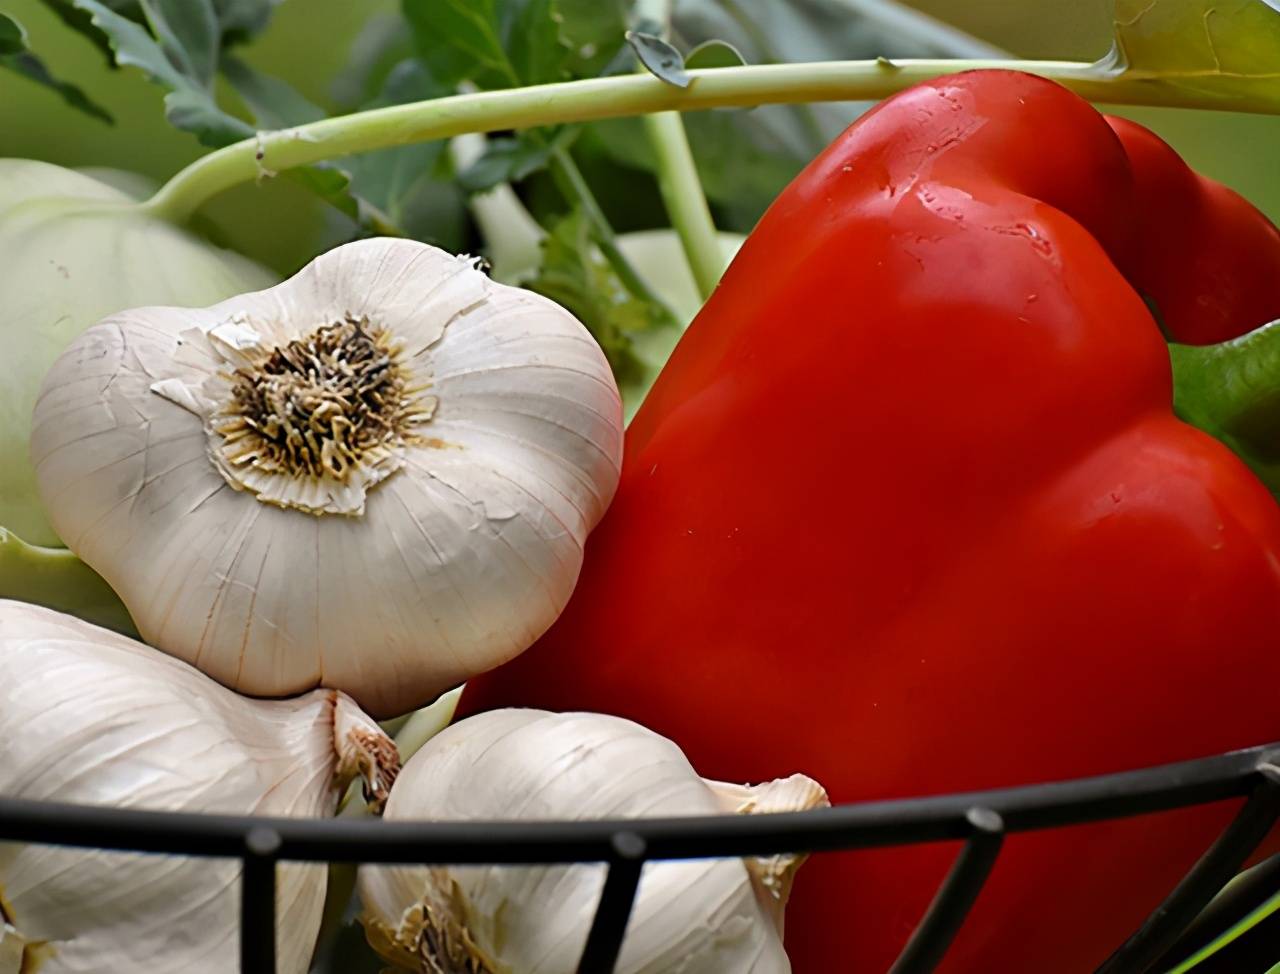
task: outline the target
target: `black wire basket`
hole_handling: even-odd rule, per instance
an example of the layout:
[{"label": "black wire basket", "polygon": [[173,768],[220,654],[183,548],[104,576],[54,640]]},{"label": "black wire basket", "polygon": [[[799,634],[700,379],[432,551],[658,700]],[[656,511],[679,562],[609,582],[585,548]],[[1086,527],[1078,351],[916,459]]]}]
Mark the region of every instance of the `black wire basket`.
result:
[{"label": "black wire basket", "polygon": [[766,815],[572,822],[498,822],[418,823],[369,820],[307,820],[150,812],[0,798],[0,840],[171,855],[236,858],[242,861],[240,959],[241,974],[275,974],[275,868],[278,861],[456,865],[607,863],[608,873],[578,968],[579,974],[612,974],[616,965],[644,863],[653,860],[742,857],[880,847],[959,839],[966,843],[891,970],[891,974],[923,974],[938,967],[998,858],[1005,833],[1047,829],[1173,809],[1234,798],[1246,799],[1237,815],[1143,924],[1097,970],[1097,974],[1142,974],[1183,945],[1206,942],[1280,887],[1280,855],[1252,871],[1251,891],[1216,909],[1209,904],[1258,847],[1280,816],[1280,747],[1278,743],[1181,763],[1069,781],[907,800],[867,802],[801,812]]}]

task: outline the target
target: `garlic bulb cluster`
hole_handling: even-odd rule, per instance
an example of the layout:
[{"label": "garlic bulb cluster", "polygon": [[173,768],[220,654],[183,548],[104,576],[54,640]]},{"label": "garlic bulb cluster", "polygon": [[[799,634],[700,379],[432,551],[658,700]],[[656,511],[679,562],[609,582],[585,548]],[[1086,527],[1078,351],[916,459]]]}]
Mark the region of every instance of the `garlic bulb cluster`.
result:
[{"label": "garlic bulb cluster", "polygon": [[[792,811],[828,804],[818,783],[799,775],[753,788],[701,780],[674,743],[628,720],[596,714],[554,714],[533,710],[501,710],[470,717],[435,736],[406,764],[385,810],[387,819],[458,820],[564,820]],[[583,864],[569,866],[361,867],[358,882],[367,937],[379,954],[399,969],[434,974],[571,974],[575,972],[603,885],[604,866]],[[781,939],[781,918],[793,875],[803,857],[785,856],[771,859],[652,862],[645,866],[617,971],[624,974],[781,974],[790,970]]]},{"label": "garlic bulb cluster", "polygon": [[277,287],[201,309],[149,308],[111,316],[82,335],[51,368],[35,411],[31,447],[43,500],[59,536],[119,594],[146,640],[244,693],[276,697],[320,686],[342,689],[378,718],[400,714],[524,650],[556,619],[576,583],[585,539],[611,501],[621,464],[622,422],[619,395],[603,353],[577,319],[547,299],[490,281],[471,261],[410,240],[374,239],[335,248]]},{"label": "garlic bulb cluster", "polygon": [[[0,793],[7,797],[156,810],[310,817],[333,815],[345,785],[360,775],[374,804],[384,800],[399,765],[393,743],[347,697],[335,691],[316,691],[289,701],[253,701],[238,696],[179,661],[113,633],[46,609],[0,600]],[[216,859],[198,860],[0,842],[0,974],[84,974],[110,971],[149,974],[234,972],[237,968],[239,925],[239,862]],[[326,885],[324,867],[287,864],[278,867],[278,971],[299,974],[307,969],[318,932]]]},{"label": "garlic bulb cluster", "polygon": [[252,261],[214,246],[173,225],[143,213],[131,196],[91,176],[38,161],[0,158],[0,291],[5,297],[0,322],[0,524],[33,545],[56,545],[60,542],[41,509],[27,449],[31,415],[43,377],[59,353],[86,328],[107,314],[142,305],[164,304],[203,305],[274,283],[274,275]]}]

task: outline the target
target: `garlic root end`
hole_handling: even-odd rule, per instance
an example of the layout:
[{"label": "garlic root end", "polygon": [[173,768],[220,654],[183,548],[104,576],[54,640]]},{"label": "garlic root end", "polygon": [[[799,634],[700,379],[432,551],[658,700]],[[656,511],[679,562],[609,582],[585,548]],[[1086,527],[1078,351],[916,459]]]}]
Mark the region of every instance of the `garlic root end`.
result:
[{"label": "garlic root end", "polygon": [[356,776],[362,779],[364,796],[369,809],[375,814],[380,814],[389,796],[390,790],[400,770],[400,759],[394,741],[345,694],[333,691],[334,742],[338,760],[335,775],[335,785],[340,795]]},{"label": "garlic root end", "polygon": [[[761,814],[795,812],[830,806],[830,800],[824,788],[816,781],[802,774],[793,774],[787,778],[770,781],[755,786],[704,780],[709,789],[715,794],[725,812],[733,814]],[[808,853],[796,853],[744,859],[759,902],[773,921],[780,936],[783,932],[784,913],[797,870],[807,858]]]}]

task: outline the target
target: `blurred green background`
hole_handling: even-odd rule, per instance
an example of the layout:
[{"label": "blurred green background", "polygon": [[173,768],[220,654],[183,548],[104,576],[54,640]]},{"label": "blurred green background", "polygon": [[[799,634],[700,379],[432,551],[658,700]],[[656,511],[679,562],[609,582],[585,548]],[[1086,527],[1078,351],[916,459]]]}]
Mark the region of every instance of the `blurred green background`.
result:
[{"label": "blurred green background", "polygon": [[[32,47],[56,76],[80,86],[115,116],[116,125],[108,125],[66,106],[56,94],[9,72],[0,73],[0,156],[34,158],[72,167],[101,166],[133,170],[162,181],[207,150],[194,137],[171,128],[163,114],[163,92],[134,69],[113,70],[89,40],[68,30],[39,0],[0,0],[0,10],[15,17],[28,31]],[[260,69],[288,79],[306,96],[325,108],[336,111],[329,80],[346,62],[352,40],[373,14],[397,10],[397,0],[287,0],[279,5],[268,29],[243,51],[245,59]],[[313,255],[331,211],[287,180],[269,180],[260,185],[238,187],[212,202],[203,212],[217,229],[220,241],[287,274]],[[224,88],[219,100],[234,106],[234,96]]]},{"label": "blurred green background", "polygon": [[[107,166],[136,170],[161,181],[204,151],[191,136],[171,129],[163,119],[161,92],[134,70],[110,70],[90,42],[66,29],[38,0],[0,0],[0,8],[27,26],[33,45],[56,74],[81,86],[117,116],[112,127],[67,108],[55,94],[6,71],[0,76],[0,155],[37,158],[71,166]],[[965,0],[913,0],[913,7],[1018,56],[1049,58],[1092,58],[1106,52],[1109,35],[1109,0]],[[1232,186],[1280,222],[1280,187],[1275,160],[1280,153],[1280,118],[1166,109],[1121,109],[1117,110],[1148,125],[1173,144],[1194,167]],[[268,30],[243,52],[253,65],[289,80],[315,103],[336,111],[331,79],[347,60],[353,40],[371,17],[395,13],[397,0],[283,0]],[[221,241],[288,274],[344,230],[335,214],[286,181],[276,179],[257,186],[243,186],[214,201],[204,210]],[[904,55],[886,22],[887,0],[778,0],[797,23],[821,6],[824,17],[846,16],[852,25],[866,18],[879,24],[859,50],[835,40],[822,50],[777,42],[780,52],[808,51],[810,56],[864,56],[868,49]],[[679,0],[677,14],[694,20],[712,8],[734,8],[749,18],[777,12],[776,0]],[[823,112],[826,132],[852,118],[852,106]],[[225,91],[227,105],[235,98]]]}]

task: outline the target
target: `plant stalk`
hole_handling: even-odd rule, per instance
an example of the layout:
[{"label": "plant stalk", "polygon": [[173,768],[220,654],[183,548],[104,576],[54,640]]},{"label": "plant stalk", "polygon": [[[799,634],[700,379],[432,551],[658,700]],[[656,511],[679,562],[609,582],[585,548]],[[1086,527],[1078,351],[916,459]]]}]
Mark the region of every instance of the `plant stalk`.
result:
[{"label": "plant stalk", "polygon": [[[705,302],[717,285],[726,265],[680,113],[668,111],[644,116],[643,123],[648,140],[656,155],[658,184],[669,218],[678,236],[701,299]],[[670,31],[671,0],[637,0],[633,13],[637,21],[651,20],[659,26],[663,37],[667,38]]]},{"label": "plant stalk", "polygon": [[671,222],[679,237],[701,298],[705,301],[716,287],[725,268],[725,263],[710,210],[701,185],[692,153],[680,115],[676,112],[662,112],[644,116],[643,120],[647,135],[657,157],[657,178],[660,191]]},{"label": "plant stalk", "polygon": [[1107,71],[1090,63],[1071,61],[1012,61],[996,59],[912,59],[741,66],[691,71],[692,85],[684,90],[647,75],[615,76],[496,91],[478,92],[365,111],[265,133],[208,154],[180,171],[141,207],[156,216],[180,223],[186,220],[209,199],[238,184],[255,180],[264,168],[277,171],[377,149],[451,137],[469,132],[515,129],[654,113],[781,103],[882,99],[916,83],[950,73],[977,68],[1016,69],[1055,80],[1089,100],[1116,104],[1177,106],[1266,113],[1278,109],[1274,99],[1248,93],[1196,91],[1156,77],[1145,78]]},{"label": "plant stalk", "polygon": [[592,239],[627,291],[635,297],[660,309],[672,321],[676,320],[674,313],[666,303],[637,272],[631,262],[618,247],[614,232],[585,179],[566,148],[558,147],[552,151],[550,166],[553,177],[567,199],[580,204],[591,228]]}]

